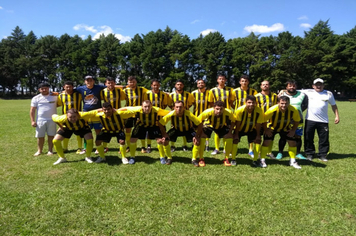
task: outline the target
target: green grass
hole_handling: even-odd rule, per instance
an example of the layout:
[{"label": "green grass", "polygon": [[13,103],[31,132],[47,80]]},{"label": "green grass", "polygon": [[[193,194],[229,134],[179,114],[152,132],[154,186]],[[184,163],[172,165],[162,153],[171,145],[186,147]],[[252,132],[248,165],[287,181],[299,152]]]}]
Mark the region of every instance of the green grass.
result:
[{"label": "green grass", "polygon": [[[203,168],[195,168],[190,164],[191,152],[175,151],[173,165],[169,166],[159,164],[157,151],[153,142],[154,151],[150,154],[137,153],[137,162],[134,166],[122,165],[117,155],[118,145],[113,142],[109,144],[110,150],[107,155],[108,162],[104,164],[89,164],[83,161],[84,155],[75,155],[76,139],[71,138],[70,147],[73,151],[67,155],[68,163],[52,166],[53,162],[57,160],[57,156],[32,156],[36,151],[35,131],[30,124],[29,114],[30,100],[0,100],[2,110],[0,132],[0,235],[242,235],[356,235],[356,176],[355,147],[356,139],[354,133],[356,103],[338,102],[342,122],[338,125],[330,124],[331,152],[327,163],[299,161],[303,169],[297,170],[288,166],[288,158],[278,160],[267,160],[268,168],[264,169],[250,167],[251,160],[247,155],[247,143],[244,137],[240,147],[237,167],[224,167],[219,160],[223,156],[213,157],[207,153],[207,166]],[[214,147],[211,139],[210,147]],[[176,146],[182,146],[179,141]]]}]

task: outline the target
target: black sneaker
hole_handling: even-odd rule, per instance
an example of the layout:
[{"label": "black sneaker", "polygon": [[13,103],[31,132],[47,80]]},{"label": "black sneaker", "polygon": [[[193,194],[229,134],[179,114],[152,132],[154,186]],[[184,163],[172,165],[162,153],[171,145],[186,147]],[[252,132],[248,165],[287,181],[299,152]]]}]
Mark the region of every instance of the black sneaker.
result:
[{"label": "black sneaker", "polygon": [[306,158],[307,160],[312,161],[313,157],[313,155],[307,155]]},{"label": "black sneaker", "polygon": [[175,152],[175,146],[171,146],[171,152]]},{"label": "black sneaker", "polygon": [[187,146],[183,146],[183,151],[188,151],[188,147]]},{"label": "black sneaker", "polygon": [[171,165],[172,163],[172,159],[167,159],[166,161],[166,165]]},{"label": "black sneaker", "polygon": [[257,167],[261,167],[261,165],[259,161],[253,161],[252,164],[252,166]]},{"label": "black sneaker", "polygon": [[196,167],[199,167],[199,164],[197,160],[192,160],[192,164]]}]

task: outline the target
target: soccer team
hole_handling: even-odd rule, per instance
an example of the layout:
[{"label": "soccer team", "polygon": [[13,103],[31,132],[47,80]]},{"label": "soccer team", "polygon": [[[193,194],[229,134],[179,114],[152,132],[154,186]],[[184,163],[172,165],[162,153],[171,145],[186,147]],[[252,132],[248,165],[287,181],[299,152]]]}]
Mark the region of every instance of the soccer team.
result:
[{"label": "soccer team", "polygon": [[[33,155],[38,156],[42,154],[45,133],[48,137],[48,155],[53,155],[52,146],[56,149],[59,158],[54,165],[66,162],[65,154],[68,150],[68,141],[74,132],[77,137],[78,148],[76,154],[85,154],[87,163],[94,162],[91,155],[94,144],[91,129],[95,129],[96,136],[95,140],[96,152],[100,156],[95,160],[96,164],[105,161],[105,154],[108,150],[107,145],[115,136],[120,146],[122,164],[134,164],[138,138],[141,140],[141,153],[151,153],[151,140],[156,140],[161,164],[172,164],[172,153],[176,150],[175,143],[178,137],[183,137],[183,151],[188,151],[187,143],[193,142],[192,155],[192,164],[197,167],[205,167],[204,150],[209,151],[209,139],[214,131],[215,148],[211,154],[216,156],[220,151],[220,139],[223,139],[224,166],[237,166],[238,144],[243,136],[247,136],[249,147],[249,155],[253,158],[252,165],[258,167],[267,167],[265,156],[274,159],[282,159],[284,146],[288,142],[289,147],[290,165],[295,168],[301,169],[295,158],[312,160],[315,154],[314,135],[316,130],[319,136],[319,160],[326,161],[329,150],[328,103],[335,114],[335,124],[340,123],[339,113],[332,93],[324,89],[324,81],[320,78],[313,80],[313,89],[297,91],[296,81],[287,81],[285,89],[278,94],[271,92],[268,81],[262,81],[260,93],[249,87],[249,76],[243,75],[239,78],[240,88],[233,89],[226,86],[226,77],[220,73],[217,78],[217,87],[208,90],[203,79],[197,80],[197,89],[191,93],[185,91],[183,82],[179,80],[175,82],[175,91],[169,94],[160,90],[160,82],[154,78],[151,82],[151,90],[137,86],[137,80],[133,75],[128,78],[126,87],[115,85],[115,79],[108,77],[104,85],[96,85],[93,76],[85,76],[85,85],[74,88],[74,84],[70,81],[65,82],[63,92],[59,94],[51,94],[48,83],[39,84],[39,94],[32,99],[30,114],[32,126],[36,128],[36,132],[38,151]],[[277,132],[280,136],[278,153],[275,157],[272,152],[273,141]],[[303,129],[304,122],[304,141],[306,158],[301,152]],[[56,106],[62,106],[62,115],[56,115]],[[303,123],[303,112],[307,108],[307,114]],[[126,106],[121,108],[121,101],[126,101]],[[170,122],[171,126],[166,130],[166,125]],[[81,139],[84,138],[84,150]],[[59,128],[56,132],[56,123]],[[193,112],[189,111],[193,106]],[[130,157],[126,156],[129,151]]]}]

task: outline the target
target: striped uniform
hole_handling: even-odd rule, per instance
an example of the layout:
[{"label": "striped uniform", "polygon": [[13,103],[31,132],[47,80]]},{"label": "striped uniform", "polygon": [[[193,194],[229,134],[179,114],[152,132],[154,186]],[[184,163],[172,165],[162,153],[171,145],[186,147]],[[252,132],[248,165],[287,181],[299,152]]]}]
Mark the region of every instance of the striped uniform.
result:
[{"label": "striped uniform", "polygon": [[100,94],[101,100],[103,100],[105,102],[110,102],[113,108],[117,109],[121,108],[121,101],[126,99],[126,96],[124,92],[121,88],[115,88],[113,89],[115,90],[111,91],[107,88],[106,88],[102,90]]},{"label": "striped uniform", "polygon": [[[72,123],[68,121],[67,116],[66,114],[62,115],[56,115],[56,114],[52,116],[52,120],[57,123],[65,129],[67,129],[73,131],[77,131],[81,129],[90,129],[88,123],[88,117],[79,117],[81,118],[77,120],[76,123]],[[80,115],[84,114],[82,113],[84,112],[79,112]]]},{"label": "striped uniform", "polygon": [[264,123],[264,113],[262,109],[258,107],[254,108],[253,112],[249,113],[246,108],[246,105],[244,105],[240,107],[235,111],[236,122],[237,121],[241,122],[239,130],[239,132],[247,133],[253,131],[253,129],[255,129],[257,123],[260,124]]},{"label": "striped uniform", "polygon": [[209,98],[209,102],[214,103],[217,101],[221,101],[224,102],[225,108],[230,109],[231,109],[230,102],[231,101],[233,100],[233,92],[232,88],[228,87],[223,88],[225,89],[220,89],[217,87],[216,87],[212,89],[211,88]]},{"label": "striped uniform", "polygon": [[200,121],[204,122],[204,127],[211,127],[216,130],[217,130],[226,126],[228,126],[235,122],[235,117],[232,112],[228,109],[224,109],[223,113],[221,117],[216,117],[214,113],[214,108],[210,108],[206,110],[201,114],[199,116]]},{"label": "striped uniform", "polygon": [[194,100],[193,107],[194,105],[194,112],[193,110],[194,115],[198,116],[207,109],[209,108],[209,102],[210,90],[206,89],[205,90],[204,92],[199,92],[199,90],[194,90],[192,93]]},{"label": "striped uniform", "polygon": [[257,93],[258,92],[254,89],[250,88],[249,87],[247,91],[242,89],[240,87],[233,90],[233,99],[235,102],[235,110],[239,107],[245,105],[245,100],[247,95],[256,95]]},{"label": "striped uniform", "polygon": [[184,102],[184,106],[187,110],[192,106],[194,102],[194,98],[192,94],[184,90],[182,94],[175,92],[170,93],[170,96],[172,100],[172,105],[174,108],[174,103],[177,101],[182,101]]},{"label": "striped uniform", "polygon": [[261,93],[257,93],[259,94],[255,95],[258,108],[259,107],[265,112],[271,107],[277,104],[277,99],[278,97],[276,93],[270,92],[270,95],[265,95]]},{"label": "striped uniform", "polygon": [[176,112],[173,110],[163,117],[159,122],[164,126],[170,121],[173,128],[180,131],[181,132],[185,131],[189,131],[192,127],[192,123],[193,123],[198,126],[201,122],[195,115],[188,110],[184,110],[184,113],[182,117],[180,117],[176,116]]},{"label": "striped uniform", "polygon": [[137,86],[135,89],[132,89],[128,87],[124,89],[124,92],[126,96],[126,106],[141,106],[143,101],[144,96],[147,92],[148,91],[146,88]]},{"label": "striped uniform", "polygon": [[62,114],[66,114],[67,110],[71,109],[73,108],[79,110],[77,111],[81,111],[82,109],[82,95],[78,92],[74,92],[71,94],[67,94],[64,92],[58,95],[57,105],[59,106],[62,106]]},{"label": "striped uniform", "polygon": [[139,120],[137,124],[138,126],[149,127],[157,126],[157,122],[159,119],[159,117],[162,117],[168,114],[171,111],[166,110],[156,107],[152,107],[152,109],[150,113],[148,114],[143,113],[142,106],[134,106],[136,107],[131,107],[127,109],[131,111],[136,113],[136,118]]},{"label": "striped uniform", "polygon": [[169,95],[163,92],[164,91],[159,91],[159,93],[155,93],[151,90],[149,91],[147,91],[145,95],[144,100],[150,100],[153,106],[160,107],[158,108],[164,109],[168,106],[170,106],[172,102],[172,101]]},{"label": "striped uniform", "polygon": [[298,122],[300,122],[301,118],[299,114],[299,111],[294,107],[290,105],[289,105],[287,110],[285,112],[281,112],[277,104],[268,109],[265,114],[264,119],[266,123],[268,121],[267,127],[272,129],[276,132],[284,131],[286,132],[290,129],[290,125],[293,121]]}]

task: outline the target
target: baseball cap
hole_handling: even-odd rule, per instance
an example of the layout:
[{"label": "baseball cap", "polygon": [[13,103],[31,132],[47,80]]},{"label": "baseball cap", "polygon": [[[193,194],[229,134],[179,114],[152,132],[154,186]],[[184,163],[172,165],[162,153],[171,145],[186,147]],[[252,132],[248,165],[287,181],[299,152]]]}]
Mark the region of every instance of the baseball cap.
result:
[{"label": "baseball cap", "polygon": [[313,83],[314,84],[318,83],[322,83],[323,85],[324,81],[324,80],[320,78],[318,78],[314,80]]},{"label": "baseball cap", "polygon": [[88,75],[86,77],[85,75],[85,80],[90,79],[94,79],[92,76]]}]

